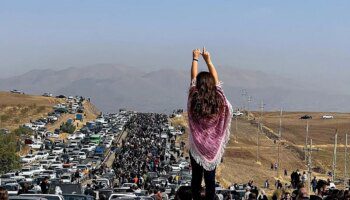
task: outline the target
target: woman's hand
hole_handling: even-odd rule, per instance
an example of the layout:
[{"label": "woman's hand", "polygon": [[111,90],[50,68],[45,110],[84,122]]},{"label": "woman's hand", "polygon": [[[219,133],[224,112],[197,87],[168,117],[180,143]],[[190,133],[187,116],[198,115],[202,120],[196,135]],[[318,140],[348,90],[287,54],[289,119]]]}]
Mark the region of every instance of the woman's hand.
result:
[{"label": "woman's hand", "polygon": [[202,56],[206,63],[211,63],[210,53],[207,51],[205,47],[203,47],[203,50],[201,54],[202,54]]},{"label": "woman's hand", "polygon": [[197,59],[198,60],[200,56],[201,52],[200,49],[194,49],[193,52],[193,59]]}]

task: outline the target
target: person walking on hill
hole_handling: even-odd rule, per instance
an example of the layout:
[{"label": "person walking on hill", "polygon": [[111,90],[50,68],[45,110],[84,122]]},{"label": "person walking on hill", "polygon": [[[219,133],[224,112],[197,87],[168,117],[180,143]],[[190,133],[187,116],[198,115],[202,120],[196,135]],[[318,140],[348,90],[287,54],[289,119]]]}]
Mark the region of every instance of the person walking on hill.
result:
[{"label": "person walking on hill", "polygon": [[[200,199],[200,194],[202,178],[204,173],[204,177],[206,188],[206,199],[212,200],[215,196],[215,173],[217,165],[220,163],[223,155],[225,146],[229,139],[232,114],[232,106],[224,94],[221,84],[219,81],[218,74],[211,60],[209,52],[204,47],[202,52],[198,49],[193,50],[193,57],[191,71],[191,83],[189,91],[187,107],[188,111],[188,117],[190,132],[189,138],[192,173],[191,187],[193,198],[195,200]],[[206,63],[209,72],[205,72],[205,71],[198,73],[198,62],[201,55]]]}]

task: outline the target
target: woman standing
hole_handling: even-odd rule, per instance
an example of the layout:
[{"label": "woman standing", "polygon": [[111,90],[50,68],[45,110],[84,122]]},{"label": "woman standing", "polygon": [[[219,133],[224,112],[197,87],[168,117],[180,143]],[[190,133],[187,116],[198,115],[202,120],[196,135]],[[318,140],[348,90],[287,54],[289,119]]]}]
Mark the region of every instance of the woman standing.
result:
[{"label": "woman standing", "polygon": [[[204,47],[202,52],[198,49],[193,50],[193,58],[191,72],[191,85],[189,90],[188,103],[188,116],[190,132],[189,140],[190,146],[190,154],[192,170],[192,175],[191,186],[193,198],[195,200],[200,199],[200,192],[203,173],[206,187],[205,193],[206,199],[213,200],[215,196],[215,171],[217,166],[221,161],[224,151],[225,146],[229,139],[232,114],[232,107],[228,100],[227,100],[221,87],[216,69],[212,63],[209,52]],[[202,71],[198,75],[198,62],[201,55],[206,63],[209,72]]]}]

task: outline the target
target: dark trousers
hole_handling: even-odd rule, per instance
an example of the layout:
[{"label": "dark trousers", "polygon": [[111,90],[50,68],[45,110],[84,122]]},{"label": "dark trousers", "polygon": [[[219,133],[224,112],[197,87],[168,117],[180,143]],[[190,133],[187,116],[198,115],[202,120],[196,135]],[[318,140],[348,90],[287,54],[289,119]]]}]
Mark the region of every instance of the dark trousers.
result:
[{"label": "dark trousers", "polygon": [[215,194],[215,175],[216,169],[209,171],[206,170],[201,166],[190,156],[191,160],[192,172],[191,187],[193,200],[200,200],[201,198],[201,194],[200,196],[201,190],[201,186],[203,175],[204,173],[205,187],[205,199],[208,200],[214,200]]}]

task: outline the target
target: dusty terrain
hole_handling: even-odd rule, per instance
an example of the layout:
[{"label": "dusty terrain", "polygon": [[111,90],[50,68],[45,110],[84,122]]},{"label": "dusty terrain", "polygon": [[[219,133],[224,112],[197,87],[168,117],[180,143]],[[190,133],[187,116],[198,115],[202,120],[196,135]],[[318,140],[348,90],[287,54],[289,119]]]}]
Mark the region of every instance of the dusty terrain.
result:
[{"label": "dusty terrain", "polygon": [[10,130],[15,130],[18,126],[36,119],[46,116],[48,112],[52,111],[52,106],[59,103],[63,103],[63,100],[50,97],[36,96],[19,94],[15,94],[8,92],[0,92],[0,128],[6,128]]},{"label": "dusty terrain", "polygon": [[[256,122],[258,121],[258,113],[252,113],[256,116],[254,122],[253,117],[249,120],[245,117],[238,118],[236,127],[236,120],[233,119],[231,125],[231,138],[228,144],[224,155],[223,162],[217,169],[218,179],[224,186],[228,186],[233,183],[245,183],[252,179],[260,188],[266,179],[268,179],[272,187],[275,180],[278,179],[285,183],[290,181],[289,175],[294,170],[299,169],[302,171],[307,170],[304,159],[304,154],[303,149],[305,144],[306,120],[300,120],[299,117],[305,114],[309,114],[313,116],[313,120],[309,120],[309,133],[310,139],[313,139],[314,148],[319,151],[312,152],[312,161],[314,170],[312,175],[318,177],[327,178],[326,172],[332,170],[332,157],[335,129],[338,129],[338,146],[337,167],[336,174],[339,179],[342,179],[344,174],[344,141],[346,130],[350,130],[350,114],[338,113],[326,113],[334,115],[334,119],[324,120],[320,117],[325,113],[314,113],[292,112],[284,113],[282,120],[282,138],[280,144],[280,167],[278,172],[270,169],[272,163],[278,163],[278,140],[275,144],[275,138],[270,136],[277,136],[279,125],[279,112],[264,113],[263,118],[264,129],[263,133],[258,134],[258,130]],[[182,116],[184,117],[171,119],[174,125],[182,125],[186,127],[186,133],[178,139],[188,142],[188,132],[186,115]],[[259,136],[259,157],[257,159],[257,139]],[[285,168],[288,172],[288,176],[282,175]]]}]

